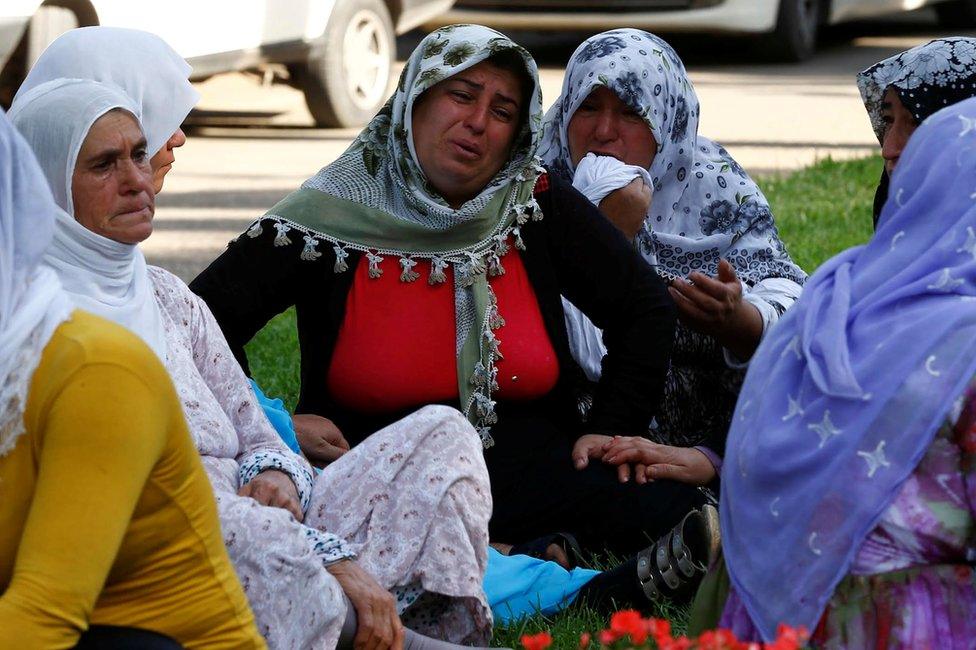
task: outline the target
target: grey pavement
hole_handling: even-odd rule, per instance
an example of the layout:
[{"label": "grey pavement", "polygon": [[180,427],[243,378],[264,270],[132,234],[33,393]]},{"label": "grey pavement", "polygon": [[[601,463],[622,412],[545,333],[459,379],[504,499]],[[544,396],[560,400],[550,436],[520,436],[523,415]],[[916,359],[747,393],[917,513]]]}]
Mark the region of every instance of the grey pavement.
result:
[{"label": "grey pavement", "polygon": [[[258,75],[220,75],[197,85],[203,97],[191,121],[187,144],[177,152],[177,160],[157,201],[155,234],[142,245],[151,263],[161,265],[189,281],[255,218],[342,152],[359,130],[315,129],[300,93],[283,84],[267,85]],[[848,27],[829,34],[817,57],[801,65],[773,65],[757,62],[755,56],[742,52],[741,43],[704,37],[675,39],[676,48],[686,61],[702,106],[700,133],[725,145],[735,158],[754,176],[790,172],[828,156],[838,159],[867,155],[878,148],[853,81],[856,72],[883,58],[946,33],[925,17],[906,21]],[[560,93],[564,63],[579,39],[556,39],[524,34],[517,38],[539,57],[544,98],[550,104]],[[401,55],[406,55],[418,37],[409,35],[400,42]]]}]

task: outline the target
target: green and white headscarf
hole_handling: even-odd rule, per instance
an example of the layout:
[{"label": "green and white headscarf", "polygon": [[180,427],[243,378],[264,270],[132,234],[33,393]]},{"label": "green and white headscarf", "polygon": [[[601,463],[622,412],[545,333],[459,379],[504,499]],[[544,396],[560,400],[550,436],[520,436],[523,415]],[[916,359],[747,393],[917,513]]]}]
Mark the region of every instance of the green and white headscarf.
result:
[{"label": "green and white headscarf", "polygon": [[[474,25],[453,25],[437,30],[426,37],[413,52],[399,80],[397,91],[343,154],[266,213],[246,233],[255,238],[270,224],[277,232],[274,242],[277,246],[289,245],[295,235],[305,239],[301,259],[314,260],[321,256],[318,245],[331,245],[335,254],[335,273],[347,272],[349,250],[364,252],[372,279],[382,275],[380,263],[385,256],[399,259],[402,282],[415,282],[425,274],[429,284],[445,283],[447,265],[454,265],[458,381],[461,409],[478,429],[485,447],[493,445],[489,427],[497,421],[491,392],[497,389],[495,362],[502,357],[494,330],[504,325],[487,278],[503,274],[502,257],[510,250],[507,241],[511,235],[517,247],[524,250],[520,229],[528,219],[539,220],[543,216],[533,196],[534,184],[543,171],[536,154],[542,120],[541,95],[536,64],[528,52],[497,31]],[[478,195],[455,210],[432,189],[418,161],[412,140],[412,110],[417,98],[434,85],[497,54],[511,50],[521,57],[533,85],[525,122],[506,165]]]}]

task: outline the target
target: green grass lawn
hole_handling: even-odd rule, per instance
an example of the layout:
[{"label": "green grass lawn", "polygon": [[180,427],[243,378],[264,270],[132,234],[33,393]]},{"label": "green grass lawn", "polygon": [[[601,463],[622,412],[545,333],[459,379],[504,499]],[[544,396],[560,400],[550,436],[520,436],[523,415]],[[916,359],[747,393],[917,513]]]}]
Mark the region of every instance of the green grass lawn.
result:
[{"label": "green grass lawn", "polygon": [[[770,202],[782,237],[795,261],[809,272],[833,255],[849,247],[865,242],[871,234],[871,206],[881,167],[880,156],[840,163],[826,159],[809,168],[781,178],[761,180],[760,184]],[[293,309],[272,320],[246,348],[255,379],[269,395],[282,397],[289,409],[294,409],[298,394],[299,361]],[[576,648],[581,632],[602,630],[606,622],[596,613],[581,607],[572,608],[554,617],[535,616],[511,626],[496,628],[494,645],[517,647],[519,636],[547,629],[554,635],[554,648]],[[676,631],[682,631],[686,625],[687,611],[665,603],[656,614],[671,620]]]}]

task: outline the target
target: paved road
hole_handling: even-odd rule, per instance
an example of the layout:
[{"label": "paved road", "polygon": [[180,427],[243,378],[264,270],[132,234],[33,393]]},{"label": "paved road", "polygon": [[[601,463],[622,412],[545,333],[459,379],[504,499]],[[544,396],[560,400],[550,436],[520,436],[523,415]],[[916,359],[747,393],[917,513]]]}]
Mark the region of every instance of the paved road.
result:
[{"label": "paved road", "polygon": [[[263,86],[260,77],[224,74],[198,85],[203,96],[189,136],[158,200],[156,232],[143,246],[150,260],[190,280],[252,220],[345,149],[358,130],[314,129],[300,93],[283,85]],[[701,133],[720,142],[753,174],[784,173],[829,155],[838,158],[860,156],[873,152],[877,146],[853,80],[857,71],[896,52],[944,34],[925,16],[881,25],[859,25],[830,33],[817,57],[802,65],[784,66],[763,64],[743,53],[739,43],[705,37],[676,39],[676,48],[685,59],[702,104]],[[539,58],[545,101],[553,102],[560,92],[564,63],[578,40],[572,38],[557,40],[522,34],[517,37]],[[417,37],[407,35],[400,42],[401,57],[408,54]]]}]

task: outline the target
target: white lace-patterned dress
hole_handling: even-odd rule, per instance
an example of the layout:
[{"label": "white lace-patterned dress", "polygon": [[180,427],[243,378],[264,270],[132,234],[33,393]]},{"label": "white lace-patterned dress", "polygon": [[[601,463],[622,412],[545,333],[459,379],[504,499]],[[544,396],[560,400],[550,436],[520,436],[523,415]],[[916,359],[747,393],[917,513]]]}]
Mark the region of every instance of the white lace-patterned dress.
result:
[{"label": "white lace-patterned dress", "polygon": [[[490,637],[492,617],[481,585],[487,560],[488,522],[491,512],[490,489],[478,435],[458,411],[445,407],[429,406],[373,435],[313,479],[309,463],[286,447],[268,421],[209,309],[180,279],[157,267],[148,268],[163,318],[167,348],[165,364],[176,386],[188,424],[214,489],[225,544],[262,632],[272,649],[333,648],[336,644],[348,604],[337,581],[324,569],[331,563],[353,557],[386,588],[396,593],[403,623],[416,631],[453,642],[485,644]],[[269,468],[285,472],[294,480],[306,518],[302,525],[285,509],[262,506],[251,498],[238,496],[239,487]]]}]

